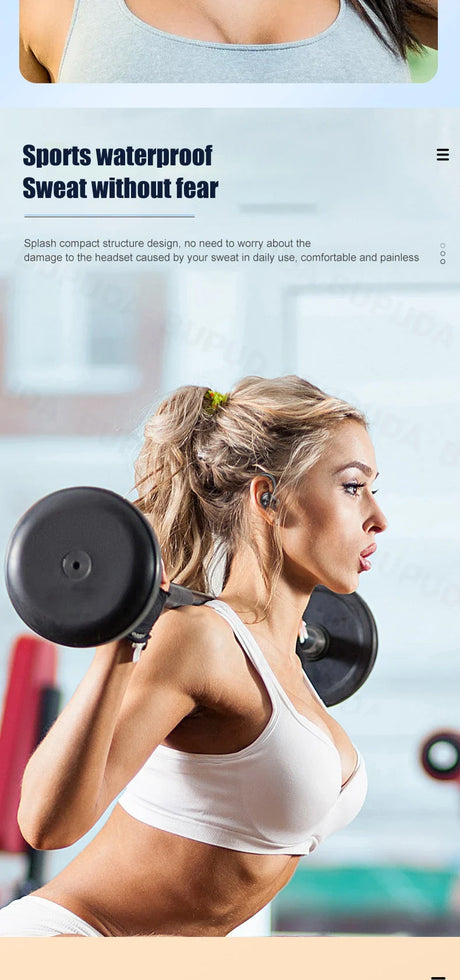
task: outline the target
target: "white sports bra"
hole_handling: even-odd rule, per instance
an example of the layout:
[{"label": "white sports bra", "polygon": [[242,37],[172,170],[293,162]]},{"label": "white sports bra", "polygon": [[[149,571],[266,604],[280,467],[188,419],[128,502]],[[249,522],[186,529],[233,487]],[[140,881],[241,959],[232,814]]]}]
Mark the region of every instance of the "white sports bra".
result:
[{"label": "white sports bra", "polygon": [[[244,852],[267,854],[308,854],[331,833],[347,825],[359,812],[366,796],[367,782],[364,764],[359,754],[354,772],[342,788],[341,761],[337,748],[324,731],[297,711],[280,684],[251,633],[233,610],[220,599],[206,603],[229,623],[241,647],[262,678],[272,703],[272,716],[260,736],[247,747],[234,753],[218,754],[187,753],[162,745],[158,746],[136,776],[130,781],[119,802],[131,816],[149,825],[190,839]],[[323,705],[309,680],[305,675],[305,682]]]}]

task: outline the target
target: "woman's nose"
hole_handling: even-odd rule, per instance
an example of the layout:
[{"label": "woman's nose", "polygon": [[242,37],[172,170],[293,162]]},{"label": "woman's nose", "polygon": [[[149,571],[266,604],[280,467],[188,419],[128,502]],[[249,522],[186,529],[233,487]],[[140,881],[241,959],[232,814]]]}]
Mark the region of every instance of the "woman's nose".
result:
[{"label": "woman's nose", "polygon": [[366,522],[365,527],[366,531],[372,530],[375,533],[380,533],[388,527],[388,522],[386,517],[381,508],[376,505],[375,506],[372,514]]}]

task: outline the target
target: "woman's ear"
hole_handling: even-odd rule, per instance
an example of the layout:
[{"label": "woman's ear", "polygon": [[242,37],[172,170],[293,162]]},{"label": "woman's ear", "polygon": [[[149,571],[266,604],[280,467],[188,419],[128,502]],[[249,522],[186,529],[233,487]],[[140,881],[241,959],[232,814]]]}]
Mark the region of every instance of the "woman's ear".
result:
[{"label": "woman's ear", "polygon": [[272,474],[262,473],[252,480],[250,491],[252,499],[256,506],[267,512],[270,510],[276,511],[278,502],[276,496],[276,481]]}]

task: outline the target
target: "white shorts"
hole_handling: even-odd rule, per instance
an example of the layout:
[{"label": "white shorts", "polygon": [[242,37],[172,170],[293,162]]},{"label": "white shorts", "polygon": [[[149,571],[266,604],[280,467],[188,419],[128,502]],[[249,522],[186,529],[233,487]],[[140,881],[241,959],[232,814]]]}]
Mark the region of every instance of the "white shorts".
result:
[{"label": "white shorts", "polygon": [[31,895],[23,897],[0,909],[0,937],[44,937],[61,936],[67,934],[88,937],[103,937],[101,933],[75,914],[58,904],[43,898]]}]

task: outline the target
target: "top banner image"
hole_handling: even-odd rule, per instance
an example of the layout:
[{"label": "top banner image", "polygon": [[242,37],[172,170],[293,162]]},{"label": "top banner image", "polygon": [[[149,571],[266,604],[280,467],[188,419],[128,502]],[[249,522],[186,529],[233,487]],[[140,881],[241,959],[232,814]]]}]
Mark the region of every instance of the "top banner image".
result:
[{"label": "top banner image", "polygon": [[291,0],[287,3],[276,0],[238,0],[230,5],[218,0],[110,0],[20,0],[20,71],[26,80],[37,83],[345,83],[401,83],[430,80],[435,73],[438,36],[438,0]]},{"label": "top banner image", "polygon": [[460,88],[457,69],[460,10],[456,0],[443,0],[438,9],[438,0],[284,0],[238,0],[230,5],[220,0],[21,0],[4,14],[0,64],[0,104],[8,108],[186,108],[445,108],[457,106]]}]

